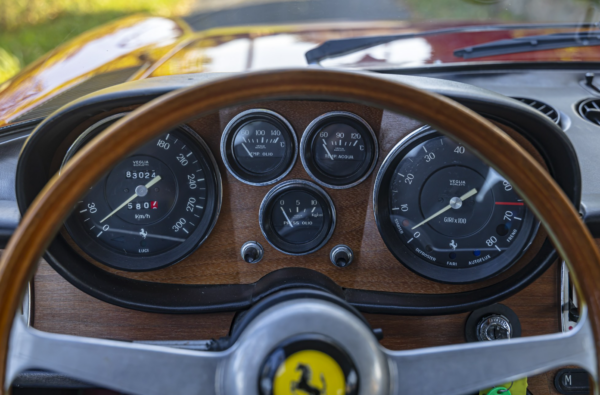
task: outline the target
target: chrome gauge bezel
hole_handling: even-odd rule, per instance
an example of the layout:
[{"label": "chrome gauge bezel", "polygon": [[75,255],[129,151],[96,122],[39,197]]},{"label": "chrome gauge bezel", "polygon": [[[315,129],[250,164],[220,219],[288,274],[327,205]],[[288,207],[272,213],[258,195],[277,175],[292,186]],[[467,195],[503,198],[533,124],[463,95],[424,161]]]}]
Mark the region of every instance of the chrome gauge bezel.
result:
[{"label": "chrome gauge bezel", "polygon": [[[228,122],[222,134],[220,146],[221,156],[227,170],[238,180],[249,185],[256,186],[263,186],[273,184],[283,179],[292,169],[296,162],[298,154],[298,140],[295,131],[290,123],[281,115],[273,111],[265,109],[250,109],[240,113]],[[258,175],[248,171],[238,164],[232,148],[232,142],[235,135],[239,128],[252,119],[265,119],[278,125],[282,129],[282,133],[287,133],[292,144],[286,148],[286,160],[283,165],[264,175]]]},{"label": "chrome gauge bezel", "polygon": [[383,162],[376,177],[373,194],[373,210],[379,232],[385,244],[399,262],[414,272],[424,277],[438,282],[460,284],[476,282],[496,275],[508,269],[522,257],[532,243],[540,224],[535,218],[531,210],[527,210],[523,222],[524,235],[520,236],[508,251],[485,263],[476,266],[465,268],[454,268],[438,266],[428,262],[421,258],[415,253],[399,238],[390,218],[389,197],[389,184],[397,166],[407,154],[416,146],[431,139],[443,135],[427,126],[425,126],[416,130],[404,138],[392,149]]},{"label": "chrome gauge bezel", "polygon": [[[301,161],[305,170],[313,180],[322,186],[333,189],[344,189],[353,187],[360,184],[371,175],[376,166],[378,160],[379,148],[376,136],[370,125],[362,118],[354,113],[343,111],[334,111],[323,114],[312,121],[305,130],[302,136],[299,149]],[[312,157],[312,143],[314,134],[319,132],[323,128],[333,123],[335,123],[336,119],[352,123],[364,129],[366,137],[367,162],[360,168],[358,172],[347,177],[337,179],[326,174],[319,170]]]},{"label": "chrome gauge bezel", "polygon": [[[263,235],[270,245],[279,251],[289,255],[306,255],[315,252],[324,246],[331,238],[335,229],[336,223],[336,212],[334,204],[332,200],[326,192],[319,186],[309,181],[299,180],[290,180],[277,185],[268,192],[261,203],[259,211],[259,224]],[[325,224],[316,238],[307,243],[301,244],[292,244],[282,240],[272,227],[271,220],[271,210],[277,199],[282,194],[292,190],[307,190],[318,196],[321,201],[324,211],[327,216],[323,218]]]},{"label": "chrome gauge bezel", "polygon": [[[205,242],[215,226],[220,213],[222,202],[222,182],[217,163],[209,147],[195,131],[186,125],[180,125],[175,129],[191,141],[202,154],[203,165],[210,171],[210,182],[211,187],[207,189],[206,213],[198,224],[185,241],[173,248],[158,254],[149,256],[130,256],[117,253],[95,241],[84,231],[80,222],[72,215],[67,218],[64,225],[66,232],[72,240],[87,256],[95,261],[119,270],[130,271],[146,271],[155,270],[175,264],[186,258]],[[86,144],[113,123],[127,114],[121,113],[106,118],[96,123],[84,131],[69,148],[62,163],[61,168]]]}]

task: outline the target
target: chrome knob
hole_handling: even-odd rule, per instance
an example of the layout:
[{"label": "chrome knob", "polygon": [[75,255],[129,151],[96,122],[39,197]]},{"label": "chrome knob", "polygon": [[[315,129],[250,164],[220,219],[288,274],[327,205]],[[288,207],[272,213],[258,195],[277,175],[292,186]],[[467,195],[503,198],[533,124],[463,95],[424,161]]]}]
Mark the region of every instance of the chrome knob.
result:
[{"label": "chrome knob", "polygon": [[479,341],[489,341],[503,339],[510,339],[513,334],[512,326],[508,318],[502,315],[491,315],[482,319],[477,326],[477,337]]},{"label": "chrome knob", "polygon": [[338,245],[333,247],[330,254],[330,259],[332,263],[336,266],[341,267],[345,267],[350,265],[353,260],[353,251],[348,246],[344,245]]},{"label": "chrome knob", "polygon": [[241,249],[241,256],[245,262],[254,264],[259,262],[263,257],[264,253],[264,249],[258,242],[254,241],[249,241],[244,243]]}]

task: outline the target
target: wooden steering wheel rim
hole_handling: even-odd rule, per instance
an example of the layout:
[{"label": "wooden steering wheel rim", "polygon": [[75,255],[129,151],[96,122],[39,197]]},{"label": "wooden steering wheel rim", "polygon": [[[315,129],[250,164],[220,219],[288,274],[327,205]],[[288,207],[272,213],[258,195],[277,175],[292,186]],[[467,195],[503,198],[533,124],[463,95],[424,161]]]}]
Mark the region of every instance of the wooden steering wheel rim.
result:
[{"label": "wooden steering wheel rim", "polygon": [[27,281],[31,278],[43,252],[55,236],[77,201],[101,176],[137,147],[167,130],[189,120],[224,108],[262,100],[285,99],[312,99],[353,101],[403,114],[424,122],[462,143],[502,174],[513,186],[545,227],[557,250],[573,271],[580,294],[587,303],[595,340],[596,358],[600,355],[598,339],[600,339],[600,286],[600,255],[593,238],[566,196],[549,175],[528,153],[497,127],[476,113],[445,97],[390,80],[365,74],[316,69],[302,69],[254,73],[227,77],[173,92],[158,98],[140,107],[108,128],[77,153],[59,175],[55,175],[32,203],[7,246],[0,262],[0,395],[4,384],[8,344],[12,323],[24,292]]}]

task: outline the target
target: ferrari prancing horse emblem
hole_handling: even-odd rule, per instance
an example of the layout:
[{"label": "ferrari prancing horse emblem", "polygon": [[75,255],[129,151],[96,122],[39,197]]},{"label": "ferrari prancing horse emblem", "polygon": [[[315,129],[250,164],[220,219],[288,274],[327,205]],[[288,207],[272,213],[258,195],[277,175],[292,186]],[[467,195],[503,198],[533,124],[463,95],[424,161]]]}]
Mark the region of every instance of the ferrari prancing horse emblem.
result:
[{"label": "ferrari prancing horse emblem", "polygon": [[295,395],[300,395],[298,391],[300,391],[309,395],[326,395],[326,383],[325,378],[323,373],[320,374],[320,378],[322,385],[320,389],[310,384],[312,376],[312,372],[310,367],[300,362],[295,370],[302,372],[299,380],[291,382],[291,392]]},{"label": "ferrari prancing horse emblem", "polygon": [[280,365],[275,373],[274,378],[272,395],[346,395],[346,380],[345,375],[339,363],[329,355],[323,352],[315,350],[302,350],[289,355]]},{"label": "ferrari prancing horse emblem", "polygon": [[260,395],[357,395],[359,380],[356,368],[351,358],[341,349],[336,346],[333,340],[317,335],[303,335],[288,340],[272,351],[263,364],[259,381]]}]

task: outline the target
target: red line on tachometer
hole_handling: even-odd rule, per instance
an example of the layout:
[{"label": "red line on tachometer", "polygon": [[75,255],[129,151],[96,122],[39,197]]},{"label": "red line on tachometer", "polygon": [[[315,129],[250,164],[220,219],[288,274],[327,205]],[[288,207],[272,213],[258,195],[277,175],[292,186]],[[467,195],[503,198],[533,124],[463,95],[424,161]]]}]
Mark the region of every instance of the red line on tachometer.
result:
[{"label": "red line on tachometer", "polygon": [[518,206],[522,206],[525,204],[522,202],[495,202],[496,205],[507,205]]}]

